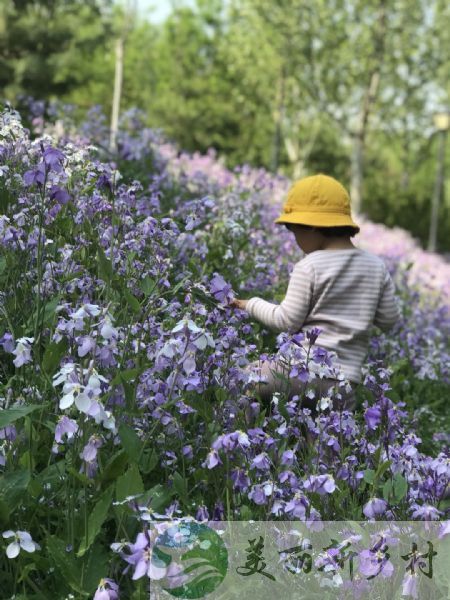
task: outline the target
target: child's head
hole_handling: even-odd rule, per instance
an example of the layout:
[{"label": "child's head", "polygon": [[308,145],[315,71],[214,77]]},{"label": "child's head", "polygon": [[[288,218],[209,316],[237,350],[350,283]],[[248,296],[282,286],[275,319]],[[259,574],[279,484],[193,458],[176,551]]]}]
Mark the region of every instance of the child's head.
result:
[{"label": "child's head", "polygon": [[352,236],[356,235],[357,231],[355,228],[349,226],[329,227],[315,227],[306,225],[285,223],[286,228],[294,233],[297,244],[303,252],[307,254],[314,251],[331,247],[339,248],[352,247],[350,240]]},{"label": "child's head", "polygon": [[283,213],[275,222],[286,226],[294,232],[298,245],[306,253],[335,244],[339,245],[346,244],[352,245],[349,238],[359,232],[359,227],[353,220],[351,216],[350,199],[348,192],[335,178],[321,174],[297,180],[289,190],[283,209]]}]

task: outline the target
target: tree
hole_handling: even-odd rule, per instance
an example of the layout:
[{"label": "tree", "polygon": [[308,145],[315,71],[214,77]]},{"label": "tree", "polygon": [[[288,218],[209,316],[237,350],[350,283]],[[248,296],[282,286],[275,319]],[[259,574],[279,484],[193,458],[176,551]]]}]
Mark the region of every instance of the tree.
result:
[{"label": "tree", "polygon": [[39,99],[62,96],[76,88],[84,85],[89,81],[91,59],[96,50],[107,42],[110,14],[108,0],[39,0],[3,0],[0,19],[3,34],[0,38],[0,83],[4,88],[6,97],[14,100],[19,93],[27,93]]}]

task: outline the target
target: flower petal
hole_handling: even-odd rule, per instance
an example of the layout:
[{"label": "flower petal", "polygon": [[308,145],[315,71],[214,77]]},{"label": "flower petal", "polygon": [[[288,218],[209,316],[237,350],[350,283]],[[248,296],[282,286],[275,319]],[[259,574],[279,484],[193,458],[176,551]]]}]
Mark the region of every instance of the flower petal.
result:
[{"label": "flower petal", "polygon": [[6,550],[7,557],[11,559],[17,557],[20,551],[20,547],[19,543],[15,541],[8,545],[7,549]]}]

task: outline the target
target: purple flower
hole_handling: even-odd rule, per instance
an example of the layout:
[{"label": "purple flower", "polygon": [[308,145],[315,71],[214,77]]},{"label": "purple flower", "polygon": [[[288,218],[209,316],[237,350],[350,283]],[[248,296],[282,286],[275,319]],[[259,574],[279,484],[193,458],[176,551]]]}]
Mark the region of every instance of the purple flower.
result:
[{"label": "purple flower", "polygon": [[307,498],[301,494],[302,493],[297,492],[292,500],[287,502],[284,509],[286,514],[290,514],[297,519],[304,520],[306,516],[306,511],[309,505]]},{"label": "purple flower", "polygon": [[315,327],[306,332],[306,336],[310,344],[313,345],[322,331],[320,328],[315,328]]},{"label": "purple flower", "polygon": [[53,170],[57,172],[61,171],[62,163],[64,159],[64,155],[61,151],[57,149],[52,147],[47,147],[44,151],[43,157],[45,165],[49,166],[49,170]]},{"label": "purple flower", "polygon": [[403,579],[402,592],[402,596],[409,596],[415,599],[419,598],[418,593],[418,578],[416,573],[406,572]]},{"label": "purple flower", "polygon": [[312,475],[304,482],[304,489],[310,492],[315,492],[323,495],[326,493],[330,494],[334,492],[336,488],[335,482],[333,477],[329,474],[325,474],[316,476]]},{"label": "purple flower", "polygon": [[371,498],[366,504],[363,509],[363,512],[366,517],[372,519],[385,513],[387,507],[387,503],[384,499],[376,498]]},{"label": "purple flower", "polygon": [[106,578],[101,579],[98,587],[95,593],[93,600],[119,600],[119,588],[118,584],[111,579]]},{"label": "purple flower", "polygon": [[366,409],[364,416],[367,426],[369,429],[373,430],[377,428],[381,421],[381,416],[382,414],[380,409],[377,405]]},{"label": "purple flower", "polygon": [[157,580],[165,577],[167,570],[166,565],[155,556],[152,553],[152,549],[150,544],[150,540],[147,533],[139,533],[134,544],[129,544],[131,555],[124,555],[125,560],[136,568],[135,569],[132,577],[133,581],[139,579],[145,575],[151,579]]},{"label": "purple flower", "polygon": [[250,480],[247,473],[248,472],[241,468],[236,468],[231,471],[230,477],[233,483],[233,489],[241,492],[247,490],[250,485]]},{"label": "purple flower", "polygon": [[295,456],[293,451],[291,450],[287,450],[283,452],[281,460],[281,464],[284,465],[291,466],[294,462]]},{"label": "purple flower", "polygon": [[267,504],[267,497],[265,493],[264,486],[258,484],[253,486],[251,490],[248,494],[248,498],[254,502],[258,505],[262,505]]},{"label": "purple flower", "polygon": [[231,285],[227,283],[221,275],[214,273],[214,275],[210,282],[210,290],[213,296],[221,303],[225,304],[233,298],[233,294]]},{"label": "purple flower", "polygon": [[390,562],[387,553],[387,545],[375,551],[372,549],[364,549],[359,555],[359,568],[361,573],[367,577],[375,577],[380,574],[385,578],[389,577],[393,574],[394,570],[393,564]]},{"label": "purple flower", "polygon": [[8,353],[12,353],[14,350],[15,345],[13,335],[7,332],[0,338],[0,345],[3,346],[4,351]]},{"label": "purple flower", "polygon": [[35,338],[26,337],[22,337],[17,340],[17,344],[15,349],[12,353],[17,357],[12,361],[16,367],[20,367],[24,364],[31,362],[31,345]]},{"label": "purple flower", "polygon": [[43,185],[45,181],[46,171],[45,165],[42,161],[34,169],[26,171],[23,176],[24,182],[26,186],[31,186],[35,184]]},{"label": "purple flower", "polygon": [[421,506],[415,504],[411,507],[412,513],[412,517],[417,519],[419,518],[426,521],[437,520],[444,514],[436,508],[430,505],[425,504]]},{"label": "purple flower", "polygon": [[70,197],[69,193],[64,189],[55,185],[51,187],[50,192],[50,199],[55,200],[59,203],[59,204],[64,205],[69,201]]},{"label": "purple flower", "polygon": [[301,364],[297,365],[293,365],[289,374],[290,379],[291,378],[296,378],[303,382],[303,383],[307,383],[309,380],[309,372],[305,365]]},{"label": "purple flower", "polygon": [[260,470],[268,470],[270,467],[270,461],[266,453],[262,452],[263,453],[258,454],[253,460],[250,468],[256,468]]},{"label": "purple flower", "polygon": [[206,506],[200,506],[197,510],[195,518],[198,521],[205,521],[209,520],[209,512]]},{"label": "purple flower", "polygon": [[92,462],[96,460],[98,450],[103,444],[102,438],[95,434],[90,437],[88,442],[84,448],[80,456],[85,462]]},{"label": "purple flower", "polygon": [[58,419],[55,429],[55,440],[59,445],[62,441],[62,436],[67,434],[67,439],[71,439],[78,430],[78,426],[76,422],[65,415],[64,415]]},{"label": "purple flower", "polygon": [[208,469],[211,469],[222,463],[222,462],[216,450],[211,450],[208,454],[204,466],[207,466]]}]

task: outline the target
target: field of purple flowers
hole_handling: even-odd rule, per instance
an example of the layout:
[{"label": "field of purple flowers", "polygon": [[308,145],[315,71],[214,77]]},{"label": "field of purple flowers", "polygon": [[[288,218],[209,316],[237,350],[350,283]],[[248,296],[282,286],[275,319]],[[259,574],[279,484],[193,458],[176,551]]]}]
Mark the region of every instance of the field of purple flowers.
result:
[{"label": "field of purple flowers", "polygon": [[3,598],[54,598],[147,598],[148,580],[154,575],[148,523],[154,519],[191,516],[199,520],[445,520],[450,504],[444,497],[450,473],[448,411],[449,391],[450,265],[437,255],[424,252],[405,232],[357,219],[362,228],[354,243],[384,257],[393,275],[402,307],[402,319],[388,335],[373,331],[364,382],[357,390],[359,406],[355,413],[332,409],[332,397],[317,398],[319,411],[315,419],[300,398],[280,394],[265,408],[251,389],[259,374],[245,368],[253,360],[279,352],[290,357],[308,395],[318,365],[325,376],[335,368],[314,336],[274,334],[227,305],[233,296],[282,300],[291,268],[301,257],[290,233],[273,225],[289,182],[246,166],[229,171],[215,157],[181,154],[158,133],[144,128],[135,115],[124,115],[114,161],[107,157],[107,128],[97,112],[78,130],[46,127],[41,136],[31,135],[11,109],[2,112],[0,128],[0,512],[1,532],[0,584]]}]

